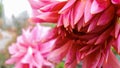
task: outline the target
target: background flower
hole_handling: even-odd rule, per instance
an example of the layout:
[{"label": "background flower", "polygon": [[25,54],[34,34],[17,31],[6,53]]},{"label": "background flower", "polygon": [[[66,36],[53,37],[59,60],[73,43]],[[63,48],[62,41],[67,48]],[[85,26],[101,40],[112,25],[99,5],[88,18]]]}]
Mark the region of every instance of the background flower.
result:
[{"label": "background flower", "polygon": [[31,28],[26,29],[28,30],[23,30],[22,36],[21,34],[17,39],[17,42],[10,46],[9,49],[9,53],[11,54],[11,58],[5,62],[8,64],[15,64],[15,68],[44,68],[48,67],[49,68],[53,68],[54,66],[53,64],[47,61],[46,57],[50,50],[51,45],[52,47],[53,41],[49,42],[43,44],[42,41],[44,38],[44,37],[46,34],[50,29],[49,27],[45,27],[37,25],[37,27],[36,25],[33,29]]}]

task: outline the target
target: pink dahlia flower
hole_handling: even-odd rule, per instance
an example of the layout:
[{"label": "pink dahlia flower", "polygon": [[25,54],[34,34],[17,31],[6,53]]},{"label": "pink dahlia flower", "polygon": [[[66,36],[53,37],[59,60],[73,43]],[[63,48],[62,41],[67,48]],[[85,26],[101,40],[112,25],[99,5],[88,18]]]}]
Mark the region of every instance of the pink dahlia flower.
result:
[{"label": "pink dahlia flower", "polygon": [[34,14],[31,20],[35,22],[50,22],[55,23],[58,25],[50,31],[45,41],[47,42],[55,39],[55,42],[51,52],[49,55],[48,59],[53,62],[55,63],[59,63],[66,55],[65,68],[75,68],[77,63],[79,63],[81,60],[83,63],[83,68],[120,68],[120,63],[113,53],[112,54],[111,47],[112,47],[115,49],[118,54],[120,54],[120,9],[120,1],[118,0],[66,0],[62,1],[54,0],[36,0],[38,1],[33,0],[29,0],[34,12],[33,11]]},{"label": "pink dahlia flower", "polygon": [[15,68],[54,68],[54,65],[51,63],[47,61],[46,57],[49,52],[51,46],[53,42],[54,41],[48,42],[43,44],[41,41],[43,40],[44,36],[50,28],[47,27],[37,26],[32,29],[30,28],[26,30],[23,30],[23,34],[17,38],[17,42],[13,44],[13,45],[9,47],[9,53],[11,54],[11,58],[6,61],[7,64],[15,64]]}]

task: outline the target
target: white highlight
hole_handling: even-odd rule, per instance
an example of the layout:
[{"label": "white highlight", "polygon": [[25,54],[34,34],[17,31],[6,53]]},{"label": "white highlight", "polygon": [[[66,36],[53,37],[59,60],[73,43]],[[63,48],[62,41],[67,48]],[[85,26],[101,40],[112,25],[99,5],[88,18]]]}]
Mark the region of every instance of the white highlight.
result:
[{"label": "white highlight", "polygon": [[4,12],[6,17],[11,17],[13,15],[18,16],[21,12],[26,11],[28,11],[29,14],[31,14],[31,10],[28,0],[3,0],[4,8]]}]

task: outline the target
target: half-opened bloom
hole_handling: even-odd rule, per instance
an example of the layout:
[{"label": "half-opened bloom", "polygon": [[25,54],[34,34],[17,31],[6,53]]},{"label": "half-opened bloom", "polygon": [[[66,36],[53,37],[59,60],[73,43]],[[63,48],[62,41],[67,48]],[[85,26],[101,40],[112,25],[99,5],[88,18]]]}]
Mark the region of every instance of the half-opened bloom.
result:
[{"label": "half-opened bloom", "polygon": [[53,68],[54,66],[53,64],[47,61],[46,57],[49,52],[51,46],[53,42],[53,41],[45,43],[44,44],[41,42],[44,37],[44,36],[50,28],[46,27],[38,26],[34,27],[33,29],[29,28],[27,30],[23,30],[22,36],[21,34],[17,39],[17,42],[10,46],[9,49],[9,53],[11,54],[11,58],[5,62],[8,64],[15,64],[15,68]]},{"label": "half-opened bloom", "polygon": [[[43,22],[48,22],[57,23],[57,26],[50,31],[45,41],[47,42],[47,41],[55,39],[56,40],[54,44],[53,49],[50,54],[48,58],[51,62],[52,61],[58,64],[66,55],[65,68],[75,68],[77,63],[79,63],[81,60],[83,63],[83,68],[102,68],[100,67],[106,68],[110,68],[110,67],[114,68],[118,68],[120,67],[120,63],[112,52],[110,47],[114,47],[118,54],[120,54],[120,22],[119,18],[120,14],[120,1],[118,0],[66,0],[64,1],[52,0],[45,2],[42,0],[38,0],[38,2],[34,1],[35,0],[30,0],[31,5],[35,12],[36,11],[37,11],[36,15],[33,16],[32,21]],[[37,6],[36,4],[41,5],[37,8],[33,7],[33,6]],[[37,3],[35,4],[33,5],[33,3]],[[55,12],[55,14],[52,13]],[[49,13],[48,15],[46,14]],[[42,2],[42,6],[41,4]]]}]

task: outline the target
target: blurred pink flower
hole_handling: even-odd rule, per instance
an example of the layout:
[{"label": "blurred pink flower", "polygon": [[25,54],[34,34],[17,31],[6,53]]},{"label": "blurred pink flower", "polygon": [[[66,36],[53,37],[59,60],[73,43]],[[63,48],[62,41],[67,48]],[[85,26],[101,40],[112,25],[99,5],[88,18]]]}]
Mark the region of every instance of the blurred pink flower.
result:
[{"label": "blurred pink flower", "polygon": [[52,47],[53,41],[45,43],[44,44],[41,42],[44,38],[44,37],[46,34],[50,29],[51,28],[47,27],[40,26],[39,25],[33,28],[34,29],[28,28],[27,30],[23,30],[23,31],[22,35],[17,38],[17,42],[13,44],[13,45],[9,47],[9,53],[11,54],[11,58],[6,61],[7,64],[15,64],[15,68],[54,68],[54,65],[52,63],[48,62],[46,58],[48,53],[49,53],[50,49],[51,45]]},{"label": "blurred pink flower", "polygon": [[[58,63],[66,56],[65,67],[66,68],[75,68],[77,63],[79,63],[81,60],[83,63],[83,68],[102,68],[100,67],[107,68],[111,68],[109,67],[116,68],[120,68],[120,63],[113,53],[112,54],[111,48],[112,46],[116,50],[119,55],[120,53],[120,17],[119,19],[120,13],[120,1],[118,0],[66,0],[62,1],[54,0],[50,0],[45,2],[42,0],[33,1],[35,0],[29,0],[34,12],[33,11],[34,14],[31,20],[35,22],[46,22],[57,23],[57,26],[51,30],[46,38],[45,42],[47,42],[50,40],[56,40],[53,47],[51,52],[49,55],[48,59],[53,62]],[[37,8],[35,7],[33,6],[37,6]],[[54,13],[55,11],[55,15]]]}]

